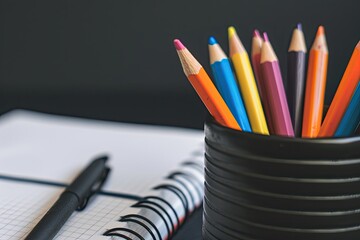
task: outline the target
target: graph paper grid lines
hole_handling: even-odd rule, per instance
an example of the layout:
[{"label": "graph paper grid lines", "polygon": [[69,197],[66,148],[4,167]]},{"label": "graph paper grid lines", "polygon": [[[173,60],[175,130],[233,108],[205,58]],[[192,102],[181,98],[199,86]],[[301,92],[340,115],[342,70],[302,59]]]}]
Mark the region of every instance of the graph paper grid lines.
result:
[{"label": "graph paper grid lines", "polygon": [[[24,239],[26,236],[56,200],[63,189],[58,187],[38,185],[6,181],[0,181],[0,240],[15,240]],[[85,240],[93,236],[108,223],[115,220],[121,216],[121,212],[130,206],[134,202],[130,200],[125,200],[120,198],[107,196],[96,196],[89,204],[84,211],[74,213],[55,237],[56,240],[70,239]]]}]

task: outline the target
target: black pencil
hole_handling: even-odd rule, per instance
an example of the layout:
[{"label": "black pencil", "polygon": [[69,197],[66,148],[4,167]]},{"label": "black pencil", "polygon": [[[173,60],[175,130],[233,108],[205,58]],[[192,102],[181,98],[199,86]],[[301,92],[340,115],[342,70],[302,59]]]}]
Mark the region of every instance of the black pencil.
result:
[{"label": "black pencil", "polygon": [[304,98],[305,80],[305,76],[306,46],[303,33],[301,24],[298,24],[294,30],[288,51],[287,70],[287,78],[286,91],[289,109],[294,130],[295,136],[300,138],[301,132],[303,113]]}]

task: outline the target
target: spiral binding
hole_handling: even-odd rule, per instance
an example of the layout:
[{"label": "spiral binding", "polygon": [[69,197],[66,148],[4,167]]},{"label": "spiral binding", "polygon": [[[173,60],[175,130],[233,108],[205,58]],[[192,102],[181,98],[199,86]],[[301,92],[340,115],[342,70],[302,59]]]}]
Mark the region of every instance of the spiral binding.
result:
[{"label": "spiral binding", "polygon": [[185,195],[179,188],[172,185],[166,184],[158,185],[158,186],[152,189],[157,190],[168,190],[172,192],[179,197],[180,201],[181,201],[184,208],[185,216],[184,216],[186,220],[187,217],[189,212],[188,208],[189,204],[187,199]]},{"label": "spiral binding", "polygon": [[[203,166],[199,163],[188,161],[181,163],[182,168],[181,170],[172,172],[165,178],[167,183],[159,184],[152,189],[155,191],[168,191],[164,193],[172,193],[176,199],[176,196],[184,209],[184,216],[179,216],[179,213],[167,200],[155,195],[146,196],[133,205],[131,207],[151,211],[159,216],[159,220],[163,222],[168,236],[162,236],[158,226],[155,225],[153,221],[139,214],[129,214],[121,217],[119,222],[136,224],[140,226],[148,232],[152,239],[156,240],[157,239],[170,238],[178,229],[180,224],[185,221],[189,214],[201,205],[204,191],[203,186]],[[116,227],[108,230],[102,235],[107,236],[115,236],[122,237],[125,239],[132,239],[125,235],[128,233],[132,234],[140,239],[145,239],[132,229],[125,227]]]},{"label": "spiral binding", "polygon": [[154,207],[146,204],[136,203],[138,204],[133,205],[133,207],[139,207],[146,208],[151,210],[157,214],[158,214],[161,219],[162,219],[165,224],[166,229],[167,231],[167,236],[170,236],[171,234],[170,226],[168,224],[165,218],[161,213],[161,212]]},{"label": "spiral binding", "polygon": [[132,222],[140,225],[146,229],[149,233],[151,236],[153,240],[157,240],[156,239],[154,234],[148,226],[142,222],[136,219],[130,218],[125,219],[127,220],[122,219],[118,221],[124,222],[124,221],[128,222]]},{"label": "spiral binding", "polygon": [[147,200],[153,200],[151,199],[157,200],[164,203],[164,204],[168,206],[168,208],[170,208],[174,215],[176,219],[176,225],[177,227],[180,223],[180,220],[178,215],[176,211],[168,202],[161,198],[156,196],[150,196],[143,198]]},{"label": "spiral binding", "polygon": [[135,231],[131,229],[126,228],[122,228],[118,227],[120,228],[115,228],[107,230],[103,235],[106,236],[117,236],[118,233],[114,231],[122,231],[130,233],[134,235],[140,239],[143,240],[145,240],[142,236]]},{"label": "spiral binding", "polygon": [[[121,217],[120,222],[126,222],[126,220],[136,218],[140,219],[146,222],[153,227],[153,228],[156,232],[157,235],[159,239],[161,239],[161,235],[160,231],[156,228],[155,224],[145,217],[140,215],[132,214],[128,214],[128,215]],[[151,233],[149,232],[151,235],[152,231],[151,230]],[[155,236],[154,237],[156,240]]]},{"label": "spiral binding", "polygon": [[[174,179],[177,177],[175,176],[180,176],[184,177],[185,176],[188,182],[189,181],[191,180],[189,179],[192,179],[196,181],[194,181],[195,185],[195,189],[199,199],[202,199],[202,191],[201,187],[202,188],[196,180],[196,178],[192,175],[187,173],[181,172],[175,172],[171,174],[170,174],[168,178],[170,179]],[[195,201],[194,204],[195,206]]]}]

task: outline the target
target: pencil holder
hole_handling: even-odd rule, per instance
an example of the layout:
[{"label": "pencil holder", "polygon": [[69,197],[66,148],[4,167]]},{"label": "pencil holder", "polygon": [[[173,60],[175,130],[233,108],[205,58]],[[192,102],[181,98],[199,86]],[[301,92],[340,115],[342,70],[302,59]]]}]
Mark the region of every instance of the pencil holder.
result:
[{"label": "pencil holder", "polygon": [[238,131],[224,127],[209,118],[205,124],[205,185],[203,235],[203,239],[219,239],[230,240],[234,239],[259,240],[305,240],[354,239],[360,239],[360,137],[325,139],[306,139],[275,136],[268,136]]}]

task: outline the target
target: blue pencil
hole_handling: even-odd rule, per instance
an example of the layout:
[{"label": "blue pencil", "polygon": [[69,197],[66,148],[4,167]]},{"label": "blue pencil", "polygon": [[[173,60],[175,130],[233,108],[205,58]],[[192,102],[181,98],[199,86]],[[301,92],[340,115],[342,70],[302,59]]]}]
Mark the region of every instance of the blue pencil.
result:
[{"label": "blue pencil", "polygon": [[234,75],[229,61],[225,54],[217,42],[214,37],[209,37],[209,48],[210,62],[214,78],[215,84],[226,103],[243,131],[251,132],[251,127],[247,115],[243,101]]},{"label": "blue pencil", "polygon": [[359,124],[360,120],[360,83],[359,81],[350,102],[340,123],[334,135],[334,136],[338,137],[343,136],[348,136],[353,135]]}]

